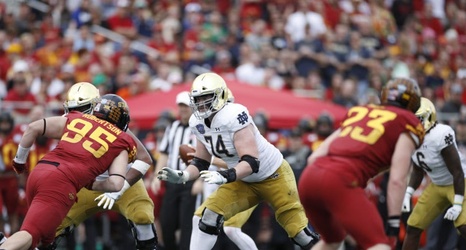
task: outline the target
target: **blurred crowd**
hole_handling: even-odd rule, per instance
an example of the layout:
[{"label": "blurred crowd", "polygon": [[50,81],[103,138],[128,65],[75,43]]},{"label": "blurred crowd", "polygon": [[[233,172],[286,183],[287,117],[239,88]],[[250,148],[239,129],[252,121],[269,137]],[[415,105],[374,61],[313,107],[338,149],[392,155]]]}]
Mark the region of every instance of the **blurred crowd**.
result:
[{"label": "blurred crowd", "polygon": [[[348,108],[357,104],[378,103],[380,89],[388,79],[394,77],[411,77],[417,80],[425,96],[436,104],[440,120],[454,126],[459,147],[466,153],[466,26],[466,0],[223,0],[87,0],[65,1],[58,0],[22,1],[0,0],[0,112],[11,114],[16,127],[44,116],[63,113],[63,102],[67,91],[73,83],[84,81],[90,82],[99,88],[101,94],[114,93],[128,99],[150,91],[169,91],[175,85],[189,82],[201,73],[212,71],[221,75],[227,80],[235,79],[245,84],[260,85],[279,91],[293,91],[296,95],[332,102]],[[305,165],[303,161],[325,136],[317,129],[323,120],[332,121],[331,114],[325,114],[317,120],[304,119],[292,130],[268,131],[268,139],[279,147],[297,171],[297,176]],[[140,131],[141,138],[157,159],[157,143],[167,124],[164,119],[171,119],[174,114],[164,112],[151,131]],[[257,242],[269,242],[281,238],[272,236],[271,227],[264,226],[253,233]],[[255,114],[256,123],[267,128],[267,114]],[[54,145],[44,139],[38,145],[46,150]],[[137,130],[137,124],[132,124],[132,129]],[[0,133],[7,131],[1,125]]]}]

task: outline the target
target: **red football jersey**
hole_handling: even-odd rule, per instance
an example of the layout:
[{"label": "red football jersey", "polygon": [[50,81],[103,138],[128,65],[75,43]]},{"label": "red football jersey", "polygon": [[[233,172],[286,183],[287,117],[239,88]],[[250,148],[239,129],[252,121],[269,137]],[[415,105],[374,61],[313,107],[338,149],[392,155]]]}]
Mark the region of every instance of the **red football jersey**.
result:
[{"label": "red football jersey", "polygon": [[109,122],[100,119],[92,115],[83,114],[78,112],[70,112],[67,116],[68,120],[63,135],[55,148],[41,159],[44,160],[61,163],[58,167],[73,183],[79,189],[87,184],[96,177],[106,171],[117,156],[124,150],[128,151],[129,155],[129,162],[134,161],[136,154],[136,145],[132,137]]},{"label": "red football jersey", "polygon": [[[421,145],[424,137],[424,130],[420,121],[413,113],[407,110],[393,106],[384,106],[368,105],[366,106],[357,106],[350,109],[342,123],[340,136],[332,142],[329,148],[328,157],[323,157],[316,160],[316,163],[319,167],[338,172],[340,175],[348,177],[351,185],[365,187],[369,179],[375,176],[389,167],[391,163],[391,159],[399,136],[403,133],[409,133],[417,148]],[[332,164],[329,162],[343,162],[346,164]]]}]

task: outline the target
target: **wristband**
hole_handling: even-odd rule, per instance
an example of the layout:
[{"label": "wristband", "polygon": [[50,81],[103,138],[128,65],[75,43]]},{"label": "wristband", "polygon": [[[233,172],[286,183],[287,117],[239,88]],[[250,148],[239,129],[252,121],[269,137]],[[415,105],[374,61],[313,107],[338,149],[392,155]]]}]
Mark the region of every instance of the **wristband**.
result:
[{"label": "wristband", "polygon": [[119,192],[121,194],[122,194],[128,189],[132,186],[130,185],[125,179],[124,184],[122,188]]},{"label": "wristband", "polygon": [[400,226],[400,218],[402,217],[398,216],[389,216],[387,222],[390,227],[399,228]]},{"label": "wristband", "polygon": [[14,162],[21,164],[25,164],[27,160],[28,155],[30,150],[30,148],[25,148],[20,145],[18,145],[18,149],[14,160],[16,161]]},{"label": "wristband", "polygon": [[464,200],[464,196],[462,195],[455,194],[454,199],[453,205],[454,203],[454,205],[458,205],[462,206],[462,204]]},{"label": "wristband", "polygon": [[393,236],[397,236],[399,235],[400,225],[400,216],[389,216],[387,221],[386,230],[386,234],[391,237]]},{"label": "wristband", "polygon": [[413,187],[409,186],[408,186],[406,190],[406,193],[410,195],[411,197],[412,195],[415,191],[415,189]]},{"label": "wristband", "polygon": [[142,175],[144,175],[150,167],[150,164],[148,164],[140,160],[137,160],[132,164],[131,168],[132,168],[142,173]]},{"label": "wristband", "polygon": [[235,181],[237,176],[236,175],[236,169],[234,168],[230,168],[230,169],[223,171],[218,171],[218,173],[219,173],[227,180],[227,184],[228,183]]}]

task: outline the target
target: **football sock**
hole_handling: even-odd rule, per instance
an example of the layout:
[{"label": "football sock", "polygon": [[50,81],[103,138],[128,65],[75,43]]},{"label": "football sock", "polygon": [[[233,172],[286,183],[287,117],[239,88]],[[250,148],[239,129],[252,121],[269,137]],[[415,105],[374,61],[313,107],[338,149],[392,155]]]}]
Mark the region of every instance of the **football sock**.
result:
[{"label": "football sock", "polygon": [[241,228],[233,227],[224,227],[224,231],[228,238],[234,242],[239,249],[244,250],[256,250],[258,249],[253,240],[250,236],[242,232]]}]

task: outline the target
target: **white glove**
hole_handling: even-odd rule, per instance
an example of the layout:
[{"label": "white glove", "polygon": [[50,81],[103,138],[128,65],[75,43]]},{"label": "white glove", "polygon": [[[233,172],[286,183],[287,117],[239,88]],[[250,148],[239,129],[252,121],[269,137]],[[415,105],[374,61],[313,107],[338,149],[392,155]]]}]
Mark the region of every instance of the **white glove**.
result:
[{"label": "white glove", "polygon": [[167,167],[162,168],[158,173],[157,179],[162,180],[172,183],[179,184],[184,183],[189,180],[189,172],[185,171],[174,170],[168,167]]},{"label": "white glove", "polygon": [[402,212],[410,212],[411,210],[411,199],[413,192],[414,194],[415,189],[409,186],[408,186],[405,194],[402,206]]},{"label": "white glove", "polygon": [[116,200],[118,200],[121,196],[120,192],[113,192],[109,193],[104,193],[98,196],[94,201],[98,201],[100,202],[96,205],[98,206],[102,206],[103,209],[106,209],[111,210]]},{"label": "white glove", "polygon": [[453,205],[452,207],[448,209],[444,217],[444,219],[449,219],[447,220],[455,221],[458,217],[460,214],[462,210],[462,205],[464,200],[464,196],[462,195],[455,194],[454,198]]},{"label": "white glove", "polygon": [[205,170],[200,172],[200,177],[206,182],[210,184],[217,184],[219,185],[227,183],[227,179],[218,172],[216,171],[209,171]]},{"label": "white glove", "polygon": [[107,192],[102,194],[97,197],[96,197],[94,201],[99,201],[99,203],[97,204],[100,208],[101,205],[103,209],[106,209],[111,210],[115,202],[120,199],[123,194],[130,186],[128,182],[126,181],[125,180],[123,188],[120,191],[116,192]]},{"label": "white glove", "polygon": [[458,217],[460,214],[462,210],[462,205],[456,204],[455,204],[450,208],[448,209],[444,217],[444,219],[451,220],[451,221],[455,221]]}]

